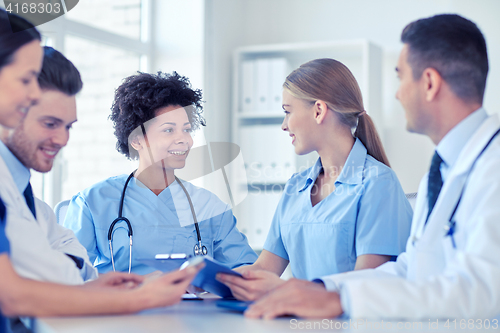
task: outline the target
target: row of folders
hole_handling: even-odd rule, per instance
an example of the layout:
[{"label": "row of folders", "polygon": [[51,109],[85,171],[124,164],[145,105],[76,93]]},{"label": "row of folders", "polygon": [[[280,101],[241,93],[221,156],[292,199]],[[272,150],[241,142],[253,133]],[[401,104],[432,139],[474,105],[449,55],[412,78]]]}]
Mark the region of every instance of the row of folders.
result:
[{"label": "row of folders", "polygon": [[247,236],[251,247],[255,249],[262,249],[268,234],[273,218],[275,212],[282,194],[280,191],[265,191],[259,192],[253,191],[249,191],[248,195],[242,203],[238,207],[237,215],[238,229]]},{"label": "row of folders", "polygon": [[289,64],[286,58],[260,58],[258,59],[242,61],[240,72],[241,86],[240,97],[240,111],[247,113],[280,113],[282,110],[282,87],[287,75],[289,74]]},{"label": "row of folders", "polygon": [[239,134],[240,136],[241,150],[245,166],[247,178],[249,183],[279,184],[284,184],[291,176],[295,172],[296,160],[296,155],[292,144],[292,140],[288,134],[282,130],[280,125],[256,125],[252,126],[241,127]]}]

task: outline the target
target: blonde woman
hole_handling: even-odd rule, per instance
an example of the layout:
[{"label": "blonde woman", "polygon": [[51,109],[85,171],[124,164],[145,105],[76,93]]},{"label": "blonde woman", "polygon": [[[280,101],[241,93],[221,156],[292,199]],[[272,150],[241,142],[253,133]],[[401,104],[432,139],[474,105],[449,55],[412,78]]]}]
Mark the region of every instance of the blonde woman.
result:
[{"label": "blonde woman", "polygon": [[316,151],[320,156],[315,165],[304,171],[293,175],[287,183],[275,213],[263,251],[254,265],[239,269],[245,278],[223,275],[217,277],[229,286],[236,298],[244,300],[254,300],[284,282],[279,278],[289,263],[294,277],[302,279],[312,279],[327,275],[354,270],[378,267],[403,251],[410,231],[412,211],[399,182],[389,163],[372,120],[364,109],[361,92],[355,78],[346,66],[334,59],[317,59],[302,65],[288,76],[283,86],[283,108],[286,115],[281,129],[289,133],[297,154],[301,155]]}]

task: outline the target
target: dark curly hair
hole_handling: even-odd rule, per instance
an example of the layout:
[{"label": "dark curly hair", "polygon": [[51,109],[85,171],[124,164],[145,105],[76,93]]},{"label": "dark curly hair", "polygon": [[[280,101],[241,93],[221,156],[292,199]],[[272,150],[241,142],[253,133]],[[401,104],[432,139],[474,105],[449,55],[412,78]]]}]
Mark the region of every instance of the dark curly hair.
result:
[{"label": "dark curly hair", "polygon": [[124,81],[116,90],[111,114],[109,118],[113,121],[115,133],[117,140],[116,149],[130,159],[135,159],[139,156],[134,149],[130,149],[128,140],[131,133],[139,127],[156,116],[156,111],[161,108],[174,105],[179,105],[183,107],[192,106],[186,110],[189,121],[193,130],[198,129],[200,125],[205,126],[205,121],[202,115],[202,93],[200,89],[192,89],[188,78],[180,75],[175,71],[171,74],[159,72],[157,74],[153,74],[138,72],[138,74],[127,77]]}]

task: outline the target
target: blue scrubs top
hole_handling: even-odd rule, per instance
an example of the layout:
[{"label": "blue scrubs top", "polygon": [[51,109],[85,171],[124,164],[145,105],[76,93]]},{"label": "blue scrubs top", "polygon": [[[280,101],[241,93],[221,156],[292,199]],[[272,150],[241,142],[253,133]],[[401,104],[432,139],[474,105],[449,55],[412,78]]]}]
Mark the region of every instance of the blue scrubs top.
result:
[{"label": "blue scrubs top", "polygon": [[[6,236],[5,232],[6,214],[6,210],[5,206],[3,202],[0,197],[0,255],[7,254],[7,256],[10,251],[9,242]],[[2,312],[0,310],[0,332],[10,332],[10,327],[9,329],[7,318],[3,316]]]},{"label": "blue scrubs top", "polygon": [[293,276],[297,278],[310,280],[319,277],[353,270],[358,256],[366,254],[372,254],[396,256],[403,252],[410,232],[412,209],[395,174],[391,169],[368,154],[366,148],[357,138],[341,173],[335,183],[335,190],[328,196],[313,207],[311,203],[311,190],[323,167],[319,158],[314,166],[300,173],[293,175],[286,185],[274,216],[264,249],[290,261]]},{"label": "blue scrubs top", "polygon": [[[157,254],[180,253],[193,254],[193,248],[197,241],[197,235],[189,204],[185,194],[178,183],[174,182],[157,196],[137,179],[132,177],[127,187],[124,203],[123,216],[129,219],[133,229],[132,272],[139,274],[151,273],[154,269],[137,261],[137,259],[152,259]],[[118,216],[119,202],[128,174],[107,179],[84,190],[72,198],[63,225],[72,230],[80,242],[87,250],[91,261],[101,274],[112,270],[111,258],[108,240],[108,230],[111,224]],[[236,229],[236,220],[229,206],[223,202],[213,193],[183,181],[183,184],[191,197],[199,224],[202,243],[208,248],[208,254],[218,261],[231,268],[254,263],[258,257],[248,244],[246,237]],[[126,222],[120,222],[115,225],[113,236],[113,249],[116,271],[128,271],[129,263],[129,240]]]}]

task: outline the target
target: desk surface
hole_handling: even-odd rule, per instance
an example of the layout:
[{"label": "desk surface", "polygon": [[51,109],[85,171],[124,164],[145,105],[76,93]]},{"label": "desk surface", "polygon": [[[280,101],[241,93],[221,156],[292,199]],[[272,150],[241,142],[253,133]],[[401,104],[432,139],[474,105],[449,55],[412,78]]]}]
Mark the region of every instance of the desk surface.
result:
[{"label": "desk surface", "polygon": [[226,332],[251,333],[284,332],[303,331],[312,332],[316,331],[371,332],[394,332],[401,331],[424,332],[438,332],[471,331],[499,331],[491,326],[487,329],[460,329],[460,320],[450,321],[446,327],[446,320],[427,320],[407,322],[389,322],[381,320],[332,320],[328,319],[305,321],[289,317],[276,319],[270,321],[247,319],[240,313],[218,308],[216,304],[216,299],[206,299],[202,301],[185,300],[175,306],[145,311],[135,315],[84,317],[62,318],[45,318],[37,319],[35,323],[35,333],[109,333],[118,332],[122,333],[143,332],[147,333],[166,332],[186,332],[201,333],[215,332],[222,333]]},{"label": "desk surface", "polygon": [[290,331],[290,318],[282,318],[272,321],[267,321],[247,319],[240,313],[216,307],[216,299],[204,299],[203,301],[191,300],[185,300],[175,306],[144,311],[135,315],[58,318],[41,318],[36,320],[35,333],[95,333],[104,332],[108,333],[115,332],[125,333],[140,332],[197,332],[247,332],[255,333]]}]

